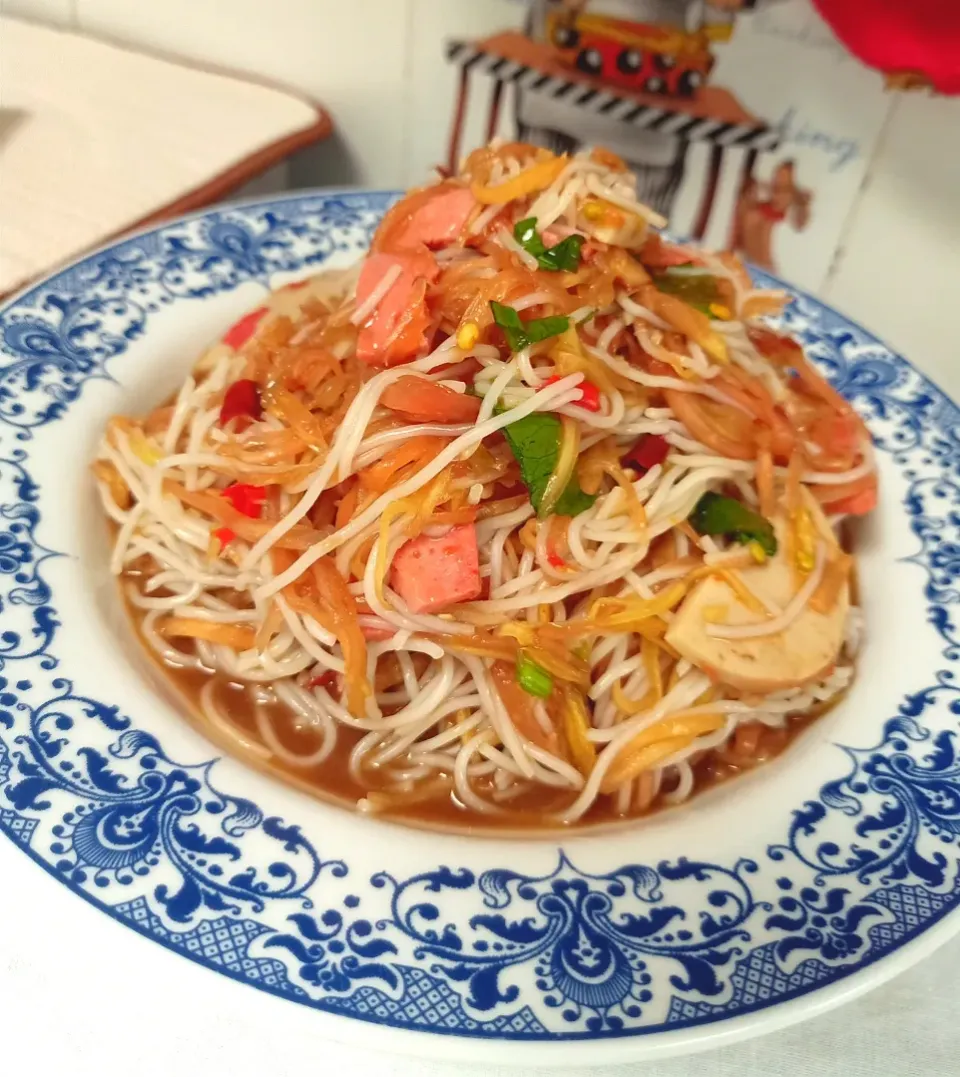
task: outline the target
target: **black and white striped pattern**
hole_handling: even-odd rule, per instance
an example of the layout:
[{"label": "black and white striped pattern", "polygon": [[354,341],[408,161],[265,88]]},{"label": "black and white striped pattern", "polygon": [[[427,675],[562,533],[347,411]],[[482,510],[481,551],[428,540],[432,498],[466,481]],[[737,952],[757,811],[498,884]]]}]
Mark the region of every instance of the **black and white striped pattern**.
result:
[{"label": "black and white striped pattern", "polygon": [[724,146],[733,146],[762,150],[773,150],[779,147],[780,131],[763,124],[734,124],[706,118],[694,117],[685,112],[639,103],[614,91],[599,90],[574,81],[546,74],[518,62],[483,51],[468,43],[453,41],[447,44],[447,58],[462,67],[488,74],[502,82],[511,82],[527,92],[543,94],[557,100],[566,99],[571,104],[590,112],[601,114],[642,129],[655,131],[690,141],[705,141]]}]

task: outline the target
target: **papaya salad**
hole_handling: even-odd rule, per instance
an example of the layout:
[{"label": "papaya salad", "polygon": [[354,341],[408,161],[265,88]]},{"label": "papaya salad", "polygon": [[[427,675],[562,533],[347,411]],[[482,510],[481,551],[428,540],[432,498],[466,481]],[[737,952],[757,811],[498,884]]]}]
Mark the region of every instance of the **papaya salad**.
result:
[{"label": "papaya salad", "polygon": [[822,378],[797,342],[768,325],[789,300],[782,291],[755,287],[738,258],[673,242],[659,232],[666,222],[635,199],[635,180],[618,157],[601,149],[562,157],[523,143],[479,148],[452,174],[401,198],[385,215],[361,264],[286,285],[237,323],[199,360],[174,398],[142,417],[110,420],[92,468],[115,536],[111,563],[147,648],[194,697],[199,722],[247,758],[375,812],[547,826],[640,815],[779,753],[797,729],[840,697],[851,683],[861,623],[840,523],[875,507],[878,482],[869,434],[849,404]]}]

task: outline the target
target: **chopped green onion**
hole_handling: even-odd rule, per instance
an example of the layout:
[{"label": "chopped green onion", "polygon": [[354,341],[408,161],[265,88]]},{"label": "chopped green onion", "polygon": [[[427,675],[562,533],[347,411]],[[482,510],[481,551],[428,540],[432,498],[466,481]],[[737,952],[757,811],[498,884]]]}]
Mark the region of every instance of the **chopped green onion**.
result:
[{"label": "chopped green onion", "polygon": [[521,651],[516,668],[516,679],[521,688],[529,694],[539,698],[546,698],[551,695],[554,685],[553,678],[550,673]]},{"label": "chopped green onion", "polygon": [[490,304],[495,323],[502,329],[512,352],[518,352],[530,345],[561,334],[569,328],[569,318],[564,315],[550,316],[525,322],[521,320],[518,312],[513,308],[492,300]]},{"label": "chopped green onion", "polygon": [[531,217],[518,222],[514,229],[514,238],[526,252],[535,257],[541,269],[552,271],[576,271],[579,265],[582,246],[586,238],[575,234],[567,237],[552,247],[548,249],[536,229],[537,217]]},{"label": "chopped green onion", "polygon": [[778,545],[773,526],[768,520],[748,507],[738,500],[708,491],[699,500],[689,518],[690,523],[699,534],[725,536],[738,543],[745,544],[756,541],[767,555],[772,557],[776,554]]}]

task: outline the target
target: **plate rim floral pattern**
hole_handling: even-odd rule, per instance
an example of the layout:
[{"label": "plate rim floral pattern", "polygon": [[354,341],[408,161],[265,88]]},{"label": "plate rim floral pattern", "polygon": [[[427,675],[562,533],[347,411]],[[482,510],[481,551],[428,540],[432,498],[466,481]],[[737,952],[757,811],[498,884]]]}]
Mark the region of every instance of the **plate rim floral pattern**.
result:
[{"label": "plate rim floral pattern", "polygon": [[[960,488],[957,484],[960,414],[948,396],[900,357],[830,307],[799,292],[786,320],[878,431],[878,445],[910,485],[904,503],[917,552],[905,559],[925,569],[924,603],[940,645],[931,684],[892,703],[879,741],[865,748],[845,748],[849,768],[822,786],[819,797],[796,808],[784,840],[727,865],[676,859],[591,874],[560,848],[554,871],[538,875],[440,865],[404,879],[382,872],[359,881],[341,859],[324,860],[294,822],[268,817],[248,799],[219,790],[214,758],[184,764],[166,756],[157,738],[57,674],[57,609],[43,567],[56,553],[39,544],[43,502],[28,468],[35,430],[63,418],[88,379],[114,376],[106,366],[138,340],[157,311],[283,274],[308,272],[336,254],[361,250],[393,192],[316,191],[236,203],[173,221],[109,244],[0,305],[0,830],[50,874],[119,922],[220,974],[324,1011],[398,1029],[494,1041],[639,1043],[684,1033],[682,1050],[705,1045],[704,1033],[737,1035],[767,1010],[770,1025],[791,1022],[828,1004],[830,995],[859,993],[898,971],[945,933],[938,926],[959,904],[960,760],[948,716],[960,714],[960,691],[951,668],[960,658],[953,606],[960,602]],[[758,875],[779,871],[778,894],[755,890]],[[339,895],[325,908],[313,899],[326,887]]]}]

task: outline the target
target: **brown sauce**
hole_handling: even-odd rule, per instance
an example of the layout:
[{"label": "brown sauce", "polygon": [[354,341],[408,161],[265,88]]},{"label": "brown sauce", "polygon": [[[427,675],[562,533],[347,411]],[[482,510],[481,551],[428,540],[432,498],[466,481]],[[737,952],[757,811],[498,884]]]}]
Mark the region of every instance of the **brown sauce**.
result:
[{"label": "brown sauce", "polygon": [[[143,649],[174,693],[185,715],[201,733],[229,754],[265,773],[314,796],[356,811],[358,801],[378,792],[374,767],[364,771],[369,780],[362,786],[355,781],[349,769],[350,752],[365,733],[338,723],[336,745],[324,762],[306,767],[294,765],[272,753],[265,759],[262,749],[269,750],[258,730],[255,709],[247,687],[222,674],[170,667],[159,659],[140,634],[138,611],[128,608]],[[553,816],[573,800],[569,791],[539,787],[516,797],[497,814],[482,814],[462,806],[449,784],[434,783],[430,797],[399,800],[378,808],[374,814],[423,827],[469,831],[523,832],[582,828],[639,819],[666,807],[670,788],[664,788],[645,811],[623,815],[617,809],[615,796],[600,796],[577,824],[558,825]],[[723,783],[778,756],[836,701],[789,720],[781,730],[759,726],[756,743],[749,743],[750,753],[737,752],[738,737],[753,742],[752,726],[741,726],[725,747],[707,752],[693,764],[694,782],[692,796]],[[300,728],[287,709],[278,705],[267,709],[275,735],[288,751],[305,755],[317,750],[320,741],[308,728]],[[219,713],[228,721],[239,739],[224,732],[206,717],[199,696],[212,677],[215,682],[212,698]],[[244,749],[241,739],[256,747]]]},{"label": "brown sauce", "polygon": [[[336,803],[350,810],[377,789],[375,768],[365,770],[368,783],[356,783],[349,769],[350,753],[365,733],[337,723],[336,744],[324,762],[308,767],[296,766],[270,752],[258,731],[254,706],[246,686],[220,673],[172,667],[162,661],[144,638],[140,629],[141,611],[123,601],[139,643],[163,682],[171,688],[184,714],[201,733],[227,752],[258,770],[325,801]],[[451,782],[424,798],[414,796],[377,809],[376,815],[426,828],[474,832],[523,833],[578,829],[640,820],[669,806],[670,787],[663,787],[647,809],[625,815],[617,810],[616,797],[601,795],[575,824],[558,824],[553,817],[573,800],[570,792],[540,786],[516,797],[497,814],[483,814],[466,807],[457,799]],[[726,745],[706,752],[692,763],[693,783],[691,798],[767,763],[785,752],[790,745],[844,697],[844,693],[789,720],[778,730],[755,723],[740,725]],[[311,730],[298,728],[296,720],[284,706],[272,707],[273,732],[290,752],[307,755],[320,746]],[[222,731],[206,717],[199,696],[211,679],[216,682],[212,693],[218,711],[241,738],[256,747],[248,749],[236,738]],[[855,565],[850,576],[850,606],[860,606],[858,576]],[[850,529],[844,528],[840,539],[844,549],[851,550]],[[136,568],[125,579],[137,578]]]}]

